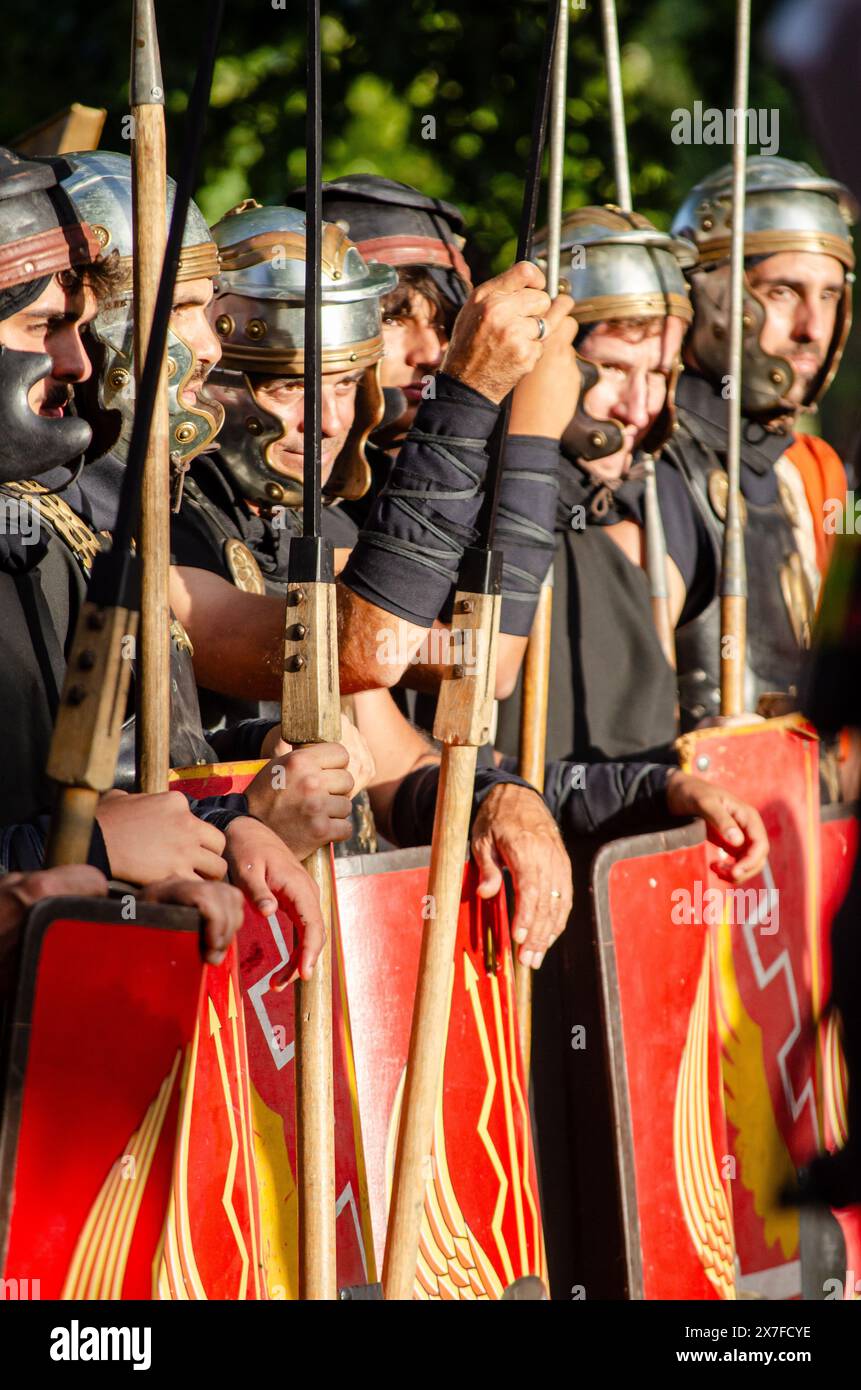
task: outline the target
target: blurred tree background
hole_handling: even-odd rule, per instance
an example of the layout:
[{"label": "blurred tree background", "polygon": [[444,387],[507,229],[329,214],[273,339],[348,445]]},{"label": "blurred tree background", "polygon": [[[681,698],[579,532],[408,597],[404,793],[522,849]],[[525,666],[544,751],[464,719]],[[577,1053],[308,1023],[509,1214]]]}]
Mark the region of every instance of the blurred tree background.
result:
[{"label": "blurred tree background", "polygon": [[[472,238],[473,268],[482,275],[510,263],[514,246],[546,7],[543,0],[510,0],[503,5],[460,0],[323,0],[325,176],[367,170],[405,181],[462,206]],[[212,221],[246,196],[276,203],[304,177],[304,6],[301,0],[228,0],[208,124],[204,172],[197,199]],[[735,0],[618,0],[634,205],[665,227],[687,188],[729,155],[723,147],[672,144],[673,112],[697,102],[724,109],[731,104]],[[0,61],[0,137],[7,142],[75,99],[108,109],[102,148],[123,150],[122,119],[128,110],[130,0],[97,6],[77,0],[36,7],[31,0],[3,0],[4,38]],[[615,199],[599,9],[594,0],[572,0],[564,205]],[[169,4],[157,3],[167,104],[169,156],[177,160],[205,11],[203,0]],[[799,105],[769,60],[764,34],[778,0],[757,0],[750,105],[780,110],[779,153],[821,164],[806,134]],[[844,447],[857,422],[849,379],[858,379],[854,353],[829,397],[825,424],[836,445]]]}]

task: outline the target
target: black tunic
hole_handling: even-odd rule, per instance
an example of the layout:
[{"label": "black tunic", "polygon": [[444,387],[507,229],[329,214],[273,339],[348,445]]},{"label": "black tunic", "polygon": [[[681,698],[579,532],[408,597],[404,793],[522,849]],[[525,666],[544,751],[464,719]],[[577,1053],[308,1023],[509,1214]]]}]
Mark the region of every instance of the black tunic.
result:
[{"label": "black tunic", "polygon": [[[648,578],[644,570],[631,562],[610,537],[607,525],[624,518],[642,522],[642,489],[629,484],[609,513],[599,520],[584,506],[590,493],[581,470],[563,458],[554,578],[546,757],[550,760],[570,757],[584,762],[630,758],[669,759],[668,746],[675,736],[675,680],[659,643],[652,616]],[[510,756],[518,753],[522,676],[513,695],[500,705],[495,745]]]}]

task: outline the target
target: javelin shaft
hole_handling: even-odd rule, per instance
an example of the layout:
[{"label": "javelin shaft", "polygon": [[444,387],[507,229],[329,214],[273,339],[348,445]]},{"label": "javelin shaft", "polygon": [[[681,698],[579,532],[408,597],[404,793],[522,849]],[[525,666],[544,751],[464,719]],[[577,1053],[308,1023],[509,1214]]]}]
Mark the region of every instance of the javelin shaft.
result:
[{"label": "javelin shaft", "polygon": [[605,51],[605,55],[617,201],[622,210],[631,210],[632,206],[623,91],[621,73],[620,50],[615,0],[601,0],[601,10]]},{"label": "javelin shaft", "polygon": [[321,372],[316,365],[320,362],[321,322],[321,261],[322,205],[321,173],[322,127],[320,37],[320,13],[318,4],[308,2],[306,34],[306,135],[307,165],[304,348],[305,377],[303,531],[305,538],[321,534],[321,428],[322,394]]},{"label": "javelin shaft", "polygon": [[[534,109],[529,162],[525,183],[517,241],[516,261],[530,259],[539,201],[542,163],[548,121],[553,74],[555,41],[559,25],[560,0],[549,0],[538,88],[538,98]],[[476,547],[486,550],[490,548],[495,531],[504,450],[511,407],[511,394],[503,402],[496,428],[490,440],[488,473],[484,499],[478,521]]]},{"label": "javelin shaft", "polygon": [[747,575],[740,507],[741,385],[743,344],[744,236],[748,83],[749,79],[750,0],[738,0],[736,16],[736,38],[734,100],[734,141],[733,152],[729,358],[728,367],[730,390],[728,403],[727,504],[721,575],[721,713],[729,716],[743,712],[746,633]]}]

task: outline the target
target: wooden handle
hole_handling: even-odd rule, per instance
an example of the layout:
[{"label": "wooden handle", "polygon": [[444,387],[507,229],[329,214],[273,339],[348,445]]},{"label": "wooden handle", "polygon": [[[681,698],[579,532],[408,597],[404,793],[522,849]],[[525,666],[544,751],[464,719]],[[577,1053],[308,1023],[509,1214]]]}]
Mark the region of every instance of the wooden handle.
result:
[{"label": "wooden handle", "polygon": [[305,862],[305,867],[318,886],[327,938],[310,981],[299,981],[296,1005],[296,1104],[299,1213],[299,1297],[308,1300],[334,1300],[338,1297],[336,1254],[332,1009],[333,887],[329,849],[320,849]]},{"label": "wooden handle", "polygon": [[[538,790],[543,791],[545,763],[550,670],[553,587],[547,582],[542,586],[524,659],[519,746],[519,773]],[[519,1039],[525,1074],[528,1081],[531,1057],[532,975],[530,967],[522,965],[517,956],[517,948],[513,943],[514,961],[514,986]]]},{"label": "wooden handle", "polygon": [[[170,763],[170,647],[169,576],[170,554],[170,448],[166,353],[153,412],[141,494],[140,550],[142,563],[140,647],[138,658],[139,782],[143,792],[160,792],[167,789]],[[166,245],[166,150],[163,106],[146,104],[134,108],[133,198],[135,223],[134,288],[134,360],[136,383],[140,384]]]},{"label": "wooden handle", "polygon": [[747,601],[745,597],[736,595],[724,595],[721,599],[721,643],[720,662],[721,684],[721,714],[729,717],[745,712],[745,697],[744,682],[746,639],[746,619]]},{"label": "wooden handle", "polygon": [[95,813],[99,798],[99,792],[87,787],[62,787],[59,792],[59,800],[51,819],[45,857],[46,868],[88,863]]},{"label": "wooden handle", "polygon": [[549,692],[550,648],[553,588],[546,583],[542,586],[524,661],[519,748],[519,774],[539,790],[543,790]]},{"label": "wooden handle", "polygon": [[435,1112],[444,1057],[450,1002],[454,950],[464,874],[464,848],[468,840],[477,751],[476,746],[445,746],[442,755],[428,888],[431,913],[424,927],[395,1165],[383,1274],[384,1293],[387,1300],[411,1300],[415,1280],[426,1180],[432,1147]]}]

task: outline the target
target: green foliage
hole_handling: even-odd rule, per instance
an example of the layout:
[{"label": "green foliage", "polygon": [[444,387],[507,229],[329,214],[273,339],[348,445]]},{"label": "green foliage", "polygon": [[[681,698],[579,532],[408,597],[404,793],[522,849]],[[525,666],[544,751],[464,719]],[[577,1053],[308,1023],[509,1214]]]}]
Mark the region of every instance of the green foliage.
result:
[{"label": "green foliage", "polygon": [[[464,0],[442,7],[437,0],[323,0],[325,176],[367,170],[405,181],[460,204],[466,216],[480,273],[503,267],[513,254],[544,21],[545,0],[518,0],[483,6]],[[270,0],[230,0],[213,89],[199,202],[212,221],[246,195],[275,203],[304,178],[304,4],[297,0],[276,8]],[[673,110],[699,101],[726,109],[731,100],[735,0],[618,0],[634,204],[665,227],[689,185],[712,168],[723,152],[708,146],[675,146],[670,139]],[[0,133],[7,140],[75,99],[109,109],[102,147],[122,150],[121,121],[127,109],[130,4],[97,7],[74,0],[46,8],[25,0],[4,0],[4,41],[0,62]],[[615,199],[599,9],[594,0],[572,11],[564,204],[572,206]],[[171,163],[180,156],[184,116],[197,56],[203,0],[180,6],[161,0],[159,14]],[[751,66],[751,105],[780,108],[780,153],[816,160],[799,122],[798,105],[757,47]],[[760,33],[777,0],[759,0],[754,17]]]}]

